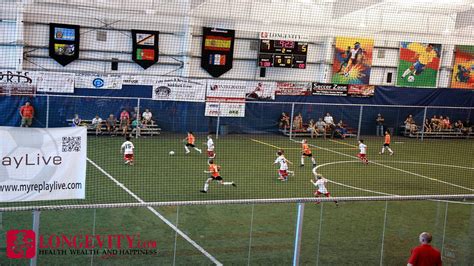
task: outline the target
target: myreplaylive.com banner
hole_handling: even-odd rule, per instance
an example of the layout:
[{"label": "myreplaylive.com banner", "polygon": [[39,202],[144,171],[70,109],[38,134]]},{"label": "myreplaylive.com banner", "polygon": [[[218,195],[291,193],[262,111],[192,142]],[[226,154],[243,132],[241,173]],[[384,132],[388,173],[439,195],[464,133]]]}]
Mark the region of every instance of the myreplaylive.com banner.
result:
[{"label": "myreplaylive.com banner", "polygon": [[36,201],[41,200],[85,199],[85,191],[86,161],[87,147],[86,127],[58,128],[46,129],[30,128],[0,127],[0,202]]}]

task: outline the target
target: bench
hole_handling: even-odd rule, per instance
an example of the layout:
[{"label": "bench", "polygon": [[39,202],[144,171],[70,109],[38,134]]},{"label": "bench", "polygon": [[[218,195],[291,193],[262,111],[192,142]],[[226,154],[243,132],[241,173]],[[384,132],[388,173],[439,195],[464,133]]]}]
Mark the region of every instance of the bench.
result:
[{"label": "bench", "polygon": [[[291,133],[293,137],[311,137],[311,132],[307,130],[307,126],[302,129],[293,129]],[[350,137],[356,137],[356,135],[354,129],[346,127],[346,133],[344,136],[345,138]],[[290,130],[289,126],[279,130],[282,134],[286,136],[290,136]],[[319,134],[314,134],[316,138],[319,137],[324,137],[323,133],[317,133]],[[325,131],[325,137],[331,137],[331,133]]]},{"label": "bench", "polygon": [[411,133],[404,127],[406,126],[401,126],[402,131],[402,135],[406,137],[415,138],[421,138],[422,134],[424,138],[442,138],[440,139],[449,138],[468,138],[474,136],[474,132],[470,131],[466,132],[462,132],[458,130],[454,129],[445,129],[437,130],[429,132],[423,132],[419,130],[415,132]]},{"label": "bench", "polygon": [[[117,121],[117,126],[114,132],[108,132],[105,120],[101,123],[100,132],[97,134],[96,129],[92,127],[92,120],[82,120],[80,126],[84,126],[87,127],[87,134],[90,135],[121,135],[121,130],[119,127],[119,121]],[[157,124],[153,123],[140,128],[140,135],[146,136],[150,136],[159,135],[161,130]],[[128,132],[132,135],[137,136],[138,131],[130,125],[128,127]],[[72,119],[67,119],[66,121],[69,126],[73,126]]]}]

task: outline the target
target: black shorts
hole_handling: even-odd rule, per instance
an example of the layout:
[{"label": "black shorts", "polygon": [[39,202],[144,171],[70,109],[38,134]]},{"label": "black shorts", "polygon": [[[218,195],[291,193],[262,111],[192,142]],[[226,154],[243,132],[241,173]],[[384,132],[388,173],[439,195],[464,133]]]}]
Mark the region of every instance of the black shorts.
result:
[{"label": "black shorts", "polygon": [[307,154],[305,153],[301,154],[306,157],[312,157],[312,153]]},{"label": "black shorts", "polygon": [[194,149],[195,145],[194,144],[188,143],[184,146],[193,147]]},{"label": "black shorts", "polygon": [[212,179],[217,181],[221,181],[224,179],[220,176],[216,176],[218,177],[211,176]]},{"label": "black shorts", "polygon": [[384,143],[383,146],[385,147],[389,147],[391,145],[387,143]]}]

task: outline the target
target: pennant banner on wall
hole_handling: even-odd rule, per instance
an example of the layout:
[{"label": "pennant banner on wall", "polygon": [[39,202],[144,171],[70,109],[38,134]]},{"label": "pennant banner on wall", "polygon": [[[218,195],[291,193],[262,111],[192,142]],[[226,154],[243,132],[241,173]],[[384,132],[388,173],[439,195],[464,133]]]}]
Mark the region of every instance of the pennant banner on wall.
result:
[{"label": "pennant banner on wall", "polygon": [[132,45],[133,49],[132,56],[132,60],[142,67],[142,68],[147,69],[158,61],[159,45],[159,31],[132,30]]},{"label": "pennant banner on wall", "polygon": [[203,27],[202,47],[201,62],[201,67],[207,71],[210,75],[214,77],[218,77],[222,75],[231,69],[233,65],[233,53],[234,47],[235,31],[233,30],[211,28]]},{"label": "pennant banner on wall", "polygon": [[154,85],[153,92],[153,99],[156,100],[182,101],[199,102],[205,102],[206,84],[206,80],[193,80],[180,78],[160,77]]},{"label": "pennant banner on wall", "polygon": [[453,72],[451,84],[451,88],[455,88],[474,89],[474,46],[455,46],[455,60],[453,68]]},{"label": "pennant banner on wall", "polygon": [[76,25],[58,24],[50,23],[49,46],[49,56],[63,66],[65,66],[75,60],[79,57],[80,30],[80,26]]},{"label": "pennant banner on wall", "polygon": [[372,63],[374,43],[374,39],[372,39],[338,37],[337,36],[332,73],[332,82],[340,84],[369,84]]},{"label": "pennant banner on wall", "polygon": [[397,74],[397,85],[405,87],[436,87],[438,74],[440,65],[441,44],[433,44],[413,42],[401,42],[400,52],[400,56]]}]

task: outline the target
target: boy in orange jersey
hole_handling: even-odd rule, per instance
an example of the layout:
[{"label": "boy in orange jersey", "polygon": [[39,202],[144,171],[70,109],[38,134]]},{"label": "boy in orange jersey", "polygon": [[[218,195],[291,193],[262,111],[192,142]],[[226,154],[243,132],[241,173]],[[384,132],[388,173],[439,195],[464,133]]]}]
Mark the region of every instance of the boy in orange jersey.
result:
[{"label": "boy in orange jersey", "polygon": [[390,148],[391,138],[389,130],[385,131],[385,140],[383,145],[382,150],[379,154],[384,154],[386,148],[390,153],[390,155],[393,155],[394,153],[392,149]]},{"label": "boy in orange jersey", "polygon": [[204,173],[208,173],[211,175],[210,176],[206,181],[204,185],[204,189],[199,192],[206,193],[207,193],[209,186],[210,182],[214,180],[219,182],[222,185],[231,185],[235,187],[236,187],[236,185],[233,181],[231,182],[224,182],[222,177],[221,177],[219,172],[220,168],[221,167],[216,164],[215,165],[213,159],[211,159],[207,162],[209,166],[208,171],[204,171]]},{"label": "boy in orange jersey", "polygon": [[310,149],[306,139],[303,139],[302,142],[302,148],[301,165],[299,166],[304,166],[304,161],[306,156],[307,157],[311,158],[311,160],[314,168],[316,166],[316,162],[314,156],[313,158],[312,153]]},{"label": "boy in orange jersey", "polygon": [[188,147],[192,147],[193,148],[200,153],[202,153],[202,150],[196,147],[194,143],[195,143],[195,137],[191,131],[188,131],[187,136],[183,141],[187,141],[187,142],[184,147],[185,147],[186,153],[186,154],[190,153],[190,151]]}]

